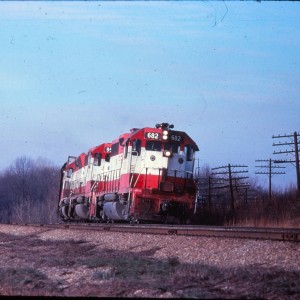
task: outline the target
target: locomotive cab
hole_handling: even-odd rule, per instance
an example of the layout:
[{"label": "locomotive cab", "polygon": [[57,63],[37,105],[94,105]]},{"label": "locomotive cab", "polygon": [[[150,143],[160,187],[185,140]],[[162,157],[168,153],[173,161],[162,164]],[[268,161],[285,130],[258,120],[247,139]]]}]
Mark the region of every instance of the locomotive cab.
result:
[{"label": "locomotive cab", "polygon": [[174,217],[177,221],[193,211],[193,201],[191,201],[195,193],[195,187],[193,179],[194,156],[194,152],[198,150],[197,146],[187,134],[183,132],[170,130],[175,127],[166,123],[157,124],[156,128],[144,128],[140,130],[135,130],[129,139],[127,152],[127,170],[121,178],[121,189],[124,193],[128,192],[132,204],[130,207],[130,214],[136,219],[152,221],[158,221]]}]

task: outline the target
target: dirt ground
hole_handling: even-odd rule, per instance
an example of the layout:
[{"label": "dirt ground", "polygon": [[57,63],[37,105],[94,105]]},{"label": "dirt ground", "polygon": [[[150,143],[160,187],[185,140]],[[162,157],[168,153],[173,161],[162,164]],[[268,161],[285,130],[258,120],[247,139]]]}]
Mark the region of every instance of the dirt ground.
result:
[{"label": "dirt ground", "polygon": [[[107,246],[99,248],[98,242],[85,239],[62,238],[62,240],[40,238],[41,228],[26,234],[11,233],[7,230],[0,231],[0,248],[1,254],[0,263],[0,295],[13,296],[19,296],[96,297],[185,298],[211,299],[215,298],[240,299],[300,299],[300,271],[297,266],[293,268],[281,268],[279,264],[246,263],[235,266],[231,264],[217,265],[204,260],[193,263],[180,260],[180,255],[170,255],[165,258],[159,258],[154,254],[160,250],[160,246],[154,243],[147,246],[146,250],[134,251],[134,245],[125,249],[115,249]],[[287,248],[286,256],[277,259],[289,259],[288,251],[299,254],[299,244],[287,243],[282,246]],[[218,240],[213,239],[214,243],[219,244]]]}]

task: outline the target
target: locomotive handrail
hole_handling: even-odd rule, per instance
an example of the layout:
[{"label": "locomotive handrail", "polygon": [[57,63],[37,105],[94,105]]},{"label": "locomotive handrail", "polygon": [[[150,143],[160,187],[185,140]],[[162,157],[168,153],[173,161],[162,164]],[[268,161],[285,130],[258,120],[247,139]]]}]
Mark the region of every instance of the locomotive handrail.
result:
[{"label": "locomotive handrail", "polygon": [[87,167],[87,175],[90,170],[90,178],[92,181],[93,177],[93,174],[92,176],[94,168],[94,164],[91,162],[90,163]]},{"label": "locomotive handrail", "polygon": [[98,185],[100,181],[97,181],[95,180],[91,188],[91,191],[93,191]]},{"label": "locomotive handrail", "polygon": [[[131,203],[131,188],[132,190],[131,186],[133,179],[133,175],[131,175],[129,187],[128,196],[128,214],[129,214]],[[136,160],[137,162],[138,152],[135,150],[131,150],[130,155],[130,161],[129,166],[130,172],[131,174],[132,160],[132,154],[135,153],[136,153]],[[136,167],[136,162],[135,165],[134,167]]]},{"label": "locomotive handrail", "polygon": [[[130,172],[132,171],[131,167],[132,169],[132,154],[134,153],[138,154],[138,152],[134,150],[132,152],[131,150],[130,162],[129,166],[130,170],[131,171],[129,172],[134,173],[136,167],[137,161],[137,159],[138,155],[134,155],[136,156],[136,160],[134,165],[134,169],[133,172]],[[130,180],[130,188],[133,180],[133,175]]]},{"label": "locomotive handrail", "polygon": [[70,192],[69,197],[71,197],[74,193],[74,189],[71,189]]}]

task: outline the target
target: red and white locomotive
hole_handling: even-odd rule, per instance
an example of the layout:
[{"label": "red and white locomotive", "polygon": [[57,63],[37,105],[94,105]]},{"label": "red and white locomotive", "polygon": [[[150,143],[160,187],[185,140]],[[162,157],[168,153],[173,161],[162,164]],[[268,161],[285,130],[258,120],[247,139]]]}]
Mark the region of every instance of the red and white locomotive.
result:
[{"label": "red and white locomotive", "polygon": [[64,221],[77,221],[81,220],[98,222],[105,221],[121,221],[136,222],[143,221],[147,222],[182,223],[189,222],[194,210],[196,197],[196,189],[193,174],[195,151],[199,150],[197,145],[185,132],[173,130],[174,126],[167,123],[162,123],[152,127],[147,127],[140,129],[134,128],[110,143],[105,143],[90,149],[87,153],[83,153],[77,157],[68,156],[68,161],[62,166],[60,196],[58,210],[61,217]]}]

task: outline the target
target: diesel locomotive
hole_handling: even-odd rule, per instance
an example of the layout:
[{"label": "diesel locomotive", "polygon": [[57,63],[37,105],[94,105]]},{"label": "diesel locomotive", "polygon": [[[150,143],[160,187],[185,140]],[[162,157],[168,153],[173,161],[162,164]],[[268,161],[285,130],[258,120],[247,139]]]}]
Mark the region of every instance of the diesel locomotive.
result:
[{"label": "diesel locomotive", "polygon": [[196,196],[196,187],[193,176],[195,152],[199,150],[197,145],[188,134],[182,131],[174,130],[174,125],[167,123],[160,123],[153,127],[133,128],[128,132],[121,135],[115,140],[92,148],[78,156],[69,156],[66,163],[61,167],[61,177],[58,207],[58,212],[62,220],[66,222],[78,221],[91,222],[133,222],[172,223],[189,223],[195,208]]}]

